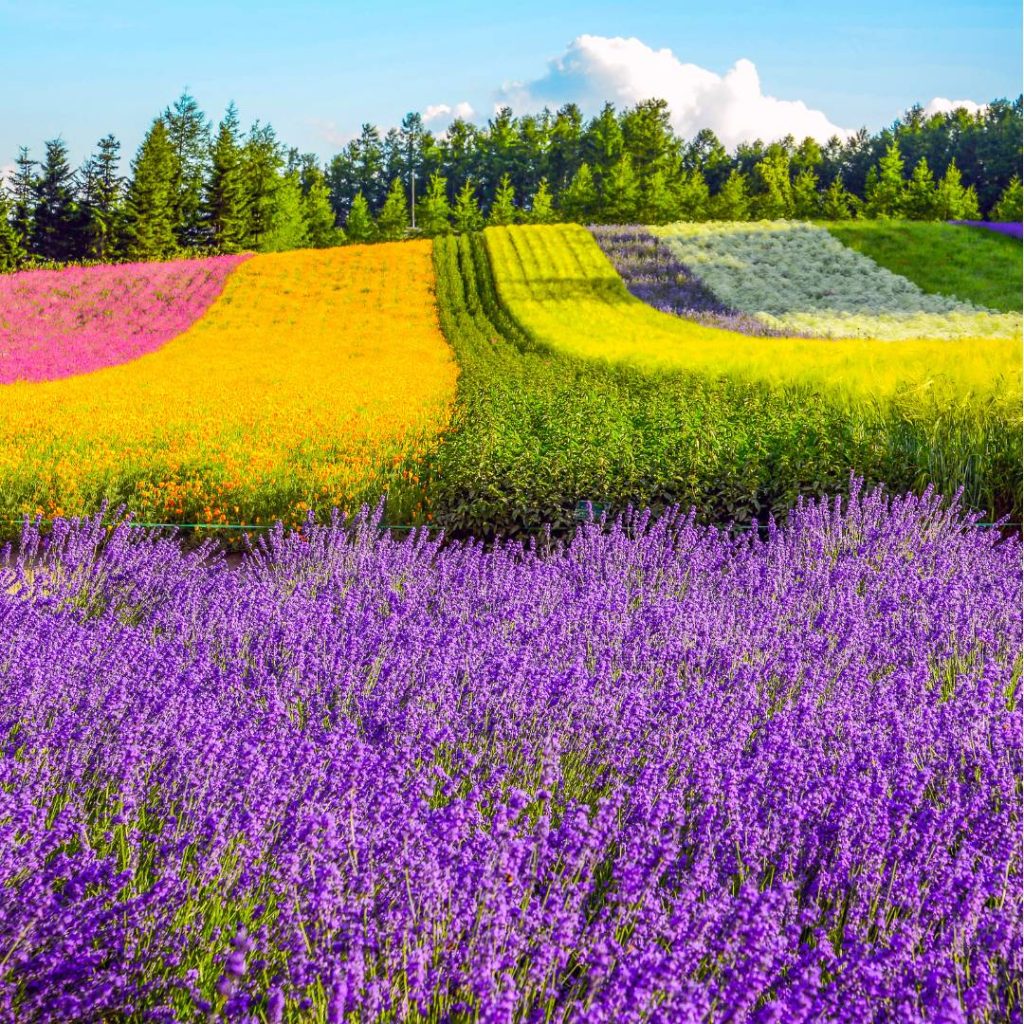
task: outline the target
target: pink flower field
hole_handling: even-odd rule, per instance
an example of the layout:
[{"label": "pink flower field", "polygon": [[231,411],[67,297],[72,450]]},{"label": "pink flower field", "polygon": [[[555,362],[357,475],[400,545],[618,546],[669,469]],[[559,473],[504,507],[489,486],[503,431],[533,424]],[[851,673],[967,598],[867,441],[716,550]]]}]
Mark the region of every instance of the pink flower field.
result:
[{"label": "pink flower field", "polygon": [[196,321],[220,293],[229,273],[247,257],[243,255],[224,255],[160,263],[143,263],[58,270],[36,270],[0,276],[0,383],[52,380],[85,373],[130,361],[161,347]]}]

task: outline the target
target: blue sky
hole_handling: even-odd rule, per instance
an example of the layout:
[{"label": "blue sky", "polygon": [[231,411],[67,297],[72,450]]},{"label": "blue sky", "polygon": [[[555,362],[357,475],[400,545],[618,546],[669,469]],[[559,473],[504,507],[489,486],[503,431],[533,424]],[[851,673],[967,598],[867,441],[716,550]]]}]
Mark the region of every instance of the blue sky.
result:
[{"label": "blue sky", "polygon": [[[298,0],[283,4],[182,0],[176,3],[0,0],[0,32],[4,97],[0,128],[0,166],[11,162],[20,143],[40,152],[43,139],[62,134],[78,160],[109,130],[119,136],[129,157],[152,117],[187,87],[216,121],[229,99],[235,99],[245,126],[256,118],[271,122],[285,142],[328,156],[366,120],[388,127],[409,110],[468,103],[482,121],[504,97],[521,108],[573,98],[591,104],[614,87],[620,99],[671,81],[679,105],[694,82],[708,89],[692,118],[723,118],[740,135],[786,122],[798,108],[765,106],[760,95],[804,103],[828,126],[879,128],[913,103],[939,97],[980,101],[1019,94],[1021,87],[1021,10],[1017,0],[930,3],[871,0],[832,5],[816,0],[643,3],[463,2],[332,3]],[[623,48],[606,41],[634,37],[643,45]],[[652,62],[645,49],[672,51]],[[753,63],[726,77],[741,58]],[[697,65],[702,71],[677,69],[676,63]],[[561,58],[563,66],[552,71],[548,62]],[[445,119],[439,115],[430,126],[441,129]],[[592,41],[572,47],[580,35]],[[742,97],[732,95],[742,79]]]}]

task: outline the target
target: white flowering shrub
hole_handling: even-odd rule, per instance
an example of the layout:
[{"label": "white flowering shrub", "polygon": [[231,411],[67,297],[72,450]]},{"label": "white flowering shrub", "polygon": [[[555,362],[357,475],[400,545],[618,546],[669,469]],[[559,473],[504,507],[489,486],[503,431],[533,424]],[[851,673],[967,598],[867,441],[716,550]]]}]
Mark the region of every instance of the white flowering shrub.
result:
[{"label": "white flowering shrub", "polygon": [[873,260],[843,245],[826,230],[806,223],[778,221],[770,222],[743,222],[681,223],[650,229],[662,235],[674,255],[692,270],[721,302],[741,312],[751,314],[773,328],[821,337],[869,337],[885,340],[913,338],[1012,338],[1020,336],[1022,319],[1019,313],[998,313],[952,297],[927,294],[911,281],[876,264]]}]

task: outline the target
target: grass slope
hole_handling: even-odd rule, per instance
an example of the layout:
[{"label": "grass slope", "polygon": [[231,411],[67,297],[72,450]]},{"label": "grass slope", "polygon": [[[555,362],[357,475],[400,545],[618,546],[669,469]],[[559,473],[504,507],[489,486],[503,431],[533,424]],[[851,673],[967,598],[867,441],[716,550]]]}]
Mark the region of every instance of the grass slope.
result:
[{"label": "grass slope", "polygon": [[911,280],[925,292],[951,296],[999,311],[1019,313],[1022,309],[1022,251],[1020,241],[992,232],[938,223],[876,221],[823,224],[835,238],[886,268]]}]

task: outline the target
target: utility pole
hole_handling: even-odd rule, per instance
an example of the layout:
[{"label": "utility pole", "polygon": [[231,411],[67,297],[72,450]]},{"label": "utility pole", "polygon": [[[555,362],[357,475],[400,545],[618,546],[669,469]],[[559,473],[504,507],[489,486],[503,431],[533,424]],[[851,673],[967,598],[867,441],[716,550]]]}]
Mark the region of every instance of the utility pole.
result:
[{"label": "utility pole", "polygon": [[411,173],[411,227],[414,232],[416,228],[415,211],[415,183],[416,177],[414,169]]}]

